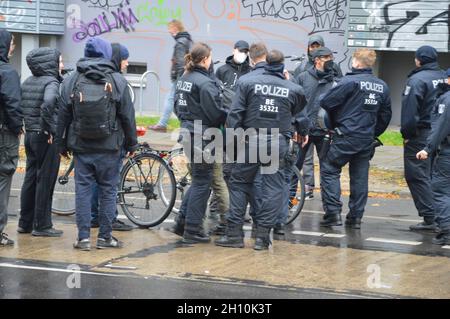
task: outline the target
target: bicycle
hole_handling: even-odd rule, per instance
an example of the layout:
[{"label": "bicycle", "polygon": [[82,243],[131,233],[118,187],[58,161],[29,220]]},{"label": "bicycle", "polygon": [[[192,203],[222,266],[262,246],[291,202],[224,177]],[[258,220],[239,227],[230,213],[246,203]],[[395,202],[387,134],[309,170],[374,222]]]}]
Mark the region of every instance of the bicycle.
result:
[{"label": "bicycle", "polygon": [[142,143],[136,155],[127,159],[127,163],[123,167],[121,171],[118,195],[119,204],[122,210],[129,220],[138,226],[147,228],[156,226],[163,222],[172,211],[176,197],[176,182],[174,174],[171,168],[165,159],[167,152],[153,150],[147,143]]},{"label": "bicycle", "polygon": [[[286,171],[286,181],[290,187],[289,192],[289,201],[288,205],[289,207],[288,216],[286,221],[286,225],[290,224],[298,217],[302,210],[305,202],[305,185],[303,177],[300,171],[296,166],[294,162]],[[290,148],[291,157],[295,158],[298,151],[298,145],[291,141]]]},{"label": "bicycle", "polygon": [[[173,214],[178,214],[180,207],[188,188],[190,187],[191,181],[191,175],[189,167],[189,162],[184,152],[184,149],[181,147],[168,152],[167,161],[173,172],[175,177],[177,193],[175,203],[172,209]],[[169,202],[164,195],[162,191],[162,199],[168,206]]]},{"label": "bicycle", "polygon": [[[138,150],[134,156],[126,159],[126,163],[122,168],[120,174],[120,180],[118,188],[118,202],[123,212],[129,220],[140,227],[153,227],[163,222],[171,212],[175,202],[176,196],[176,182],[174,174],[166,159],[168,152],[154,150],[146,143],[141,143]],[[63,159],[62,163],[68,167],[62,171],[62,175],[58,177],[52,205],[52,210],[55,214],[62,215],[71,215],[75,213],[74,165],[73,160]],[[138,130],[138,136],[145,135],[145,128]],[[155,203],[161,198],[162,206]],[[155,205],[150,207],[150,201]]]}]

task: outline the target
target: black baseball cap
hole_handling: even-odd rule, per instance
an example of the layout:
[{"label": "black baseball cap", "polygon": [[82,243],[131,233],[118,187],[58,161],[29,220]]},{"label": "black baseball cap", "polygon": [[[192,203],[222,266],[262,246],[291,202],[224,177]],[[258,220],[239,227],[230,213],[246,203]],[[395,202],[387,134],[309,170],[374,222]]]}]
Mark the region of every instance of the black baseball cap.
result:
[{"label": "black baseball cap", "polygon": [[247,42],[243,40],[240,40],[235,43],[234,48],[239,50],[239,51],[243,50],[247,50],[247,51],[249,50],[249,46],[248,42]]},{"label": "black baseball cap", "polygon": [[318,57],[325,56],[333,55],[333,53],[329,48],[325,47],[320,47],[312,52],[312,58],[314,59]]}]

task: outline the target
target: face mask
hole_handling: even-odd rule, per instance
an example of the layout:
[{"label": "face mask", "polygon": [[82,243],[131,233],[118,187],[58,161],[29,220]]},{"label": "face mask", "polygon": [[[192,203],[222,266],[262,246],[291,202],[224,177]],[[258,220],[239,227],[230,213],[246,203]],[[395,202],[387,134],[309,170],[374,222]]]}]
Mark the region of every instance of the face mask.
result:
[{"label": "face mask", "polygon": [[324,63],[324,70],[327,74],[328,73],[333,71],[334,61],[330,60]]},{"label": "face mask", "polygon": [[245,62],[247,58],[247,54],[243,52],[239,52],[234,55],[234,59],[237,64],[241,64]]}]

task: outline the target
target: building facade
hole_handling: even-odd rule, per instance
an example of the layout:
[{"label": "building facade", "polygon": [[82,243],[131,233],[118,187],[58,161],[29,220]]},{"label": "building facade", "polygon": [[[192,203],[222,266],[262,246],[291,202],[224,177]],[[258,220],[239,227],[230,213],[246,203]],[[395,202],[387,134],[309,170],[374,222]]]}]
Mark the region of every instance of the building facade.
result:
[{"label": "building facade", "polygon": [[[127,76],[138,94],[140,75],[146,71],[154,71],[160,76],[161,84],[159,88],[152,76],[144,84],[142,104],[144,113],[158,113],[162,105],[162,101],[170,86],[170,62],[174,41],[167,31],[167,23],[173,19],[182,20],[195,41],[207,42],[213,49],[213,59],[223,62],[231,53],[235,42],[242,39],[249,42],[264,41],[269,48],[276,48],[291,56],[306,55],[308,38],[312,35],[319,34],[325,39],[326,45],[335,52],[336,61],[344,71],[348,70],[352,51],[356,47],[368,46],[378,50],[380,55],[375,72],[391,86],[393,101],[393,124],[399,124],[401,94],[407,75],[414,67],[414,50],[424,44],[434,45],[440,53],[440,62],[443,68],[450,67],[449,40],[449,0],[371,0],[367,1],[359,0],[64,0],[5,0],[0,2],[0,27],[16,32],[18,51],[13,61],[21,72],[23,79],[29,72],[24,61],[27,52],[37,46],[56,46],[62,51],[67,68],[74,68],[76,61],[82,56],[85,42],[91,37],[100,36],[112,42],[119,42],[129,47],[131,65]],[[297,63],[287,59],[288,69],[294,69]],[[158,106],[157,92],[161,92],[161,99]],[[142,105],[137,94],[136,106]]]}]

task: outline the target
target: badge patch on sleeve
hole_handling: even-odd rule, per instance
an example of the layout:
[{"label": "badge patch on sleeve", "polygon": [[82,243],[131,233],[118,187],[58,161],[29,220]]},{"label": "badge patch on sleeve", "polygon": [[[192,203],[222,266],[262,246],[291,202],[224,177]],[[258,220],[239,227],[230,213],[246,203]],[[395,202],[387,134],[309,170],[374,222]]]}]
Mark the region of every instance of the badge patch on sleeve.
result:
[{"label": "badge patch on sleeve", "polygon": [[445,110],[446,106],[445,104],[439,104],[438,107],[438,114],[443,114]]},{"label": "badge patch on sleeve", "polygon": [[411,87],[410,86],[406,86],[404,93],[405,96],[409,95]]}]

